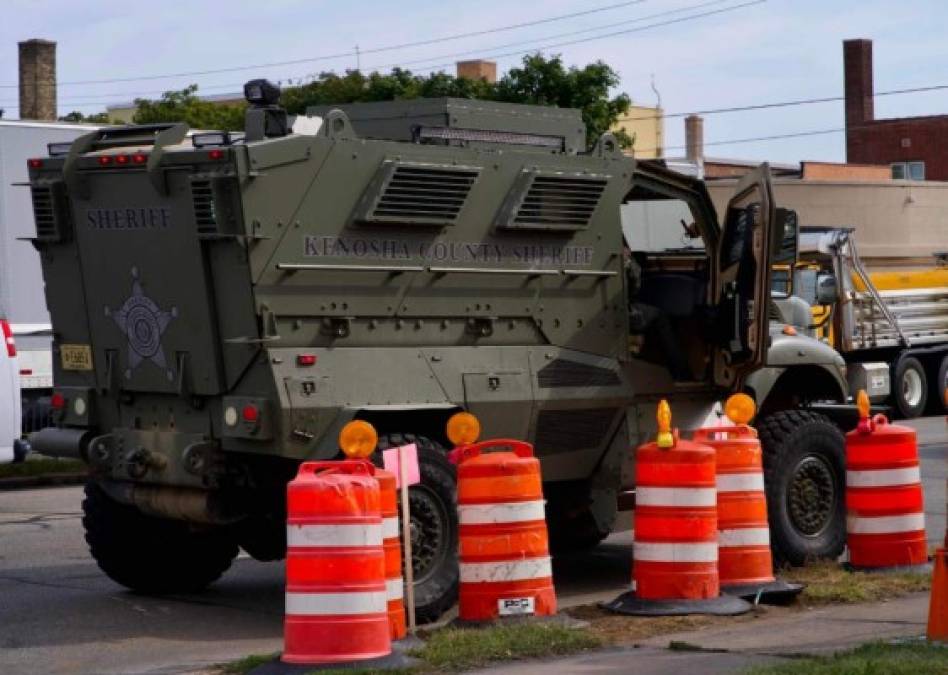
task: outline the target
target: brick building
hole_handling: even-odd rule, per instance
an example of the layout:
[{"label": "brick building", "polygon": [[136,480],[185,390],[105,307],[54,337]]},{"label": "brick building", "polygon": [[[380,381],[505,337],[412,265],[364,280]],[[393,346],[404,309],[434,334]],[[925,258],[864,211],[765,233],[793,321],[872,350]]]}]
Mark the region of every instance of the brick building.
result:
[{"label": "brick building", "polygon": [[858,164],[883,164],[891,167],[892,178],[903,179],[948,181],[948,115],[940,115],[884,119],[876,119],[874,113],[872,42],[864,39],[844,40],[844,62],[847,162]]}]

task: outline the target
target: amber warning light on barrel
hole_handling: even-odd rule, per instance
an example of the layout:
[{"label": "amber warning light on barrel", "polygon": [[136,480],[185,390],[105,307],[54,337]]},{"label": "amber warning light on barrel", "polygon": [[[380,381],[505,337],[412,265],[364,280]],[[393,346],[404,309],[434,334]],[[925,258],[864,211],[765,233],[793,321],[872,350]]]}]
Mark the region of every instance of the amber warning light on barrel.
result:
[{"label": "amber warning light on barrel", "polygon": [[662,399],[659,404],[657,412],[658,432],[656,439],[657,446],[661,448],[672,448],[675,444],[675,440],[671,428],[671,419],[672,419],[670,407],[667,400]]},{"label": "amber warning light on barrel", "polygon": [[449,419],[447,424],[446,433],[450,441],[456,446],[472,444],[477,441],[480,435],[481,429],[480,423],[476,416],[467,412],[458,412]]},{"label": "amber warning light on barrel", "polygon": [[866,390],[859,390],[856,403],[859,413],[859,420],[857,428],[861,433],[870,433],[873,429],[873,425],[870,416],[870,401]]},{"label": "amber warning light on barrel", "polygon": [[376,449],[378,441],[378,435],[374,427],[369,423],[363,420],[353,420],[346,424],[339,433],[339,447],[349,459],[361,459],[369,457]]},{"label": "amber warning light on barrel", "polygon": [[725,402],[724,411],[729,420],[737,425],[744,425],[749,423],[756,413],[756,405],[752,397],[744,393],[738,393],[729,397]]}]

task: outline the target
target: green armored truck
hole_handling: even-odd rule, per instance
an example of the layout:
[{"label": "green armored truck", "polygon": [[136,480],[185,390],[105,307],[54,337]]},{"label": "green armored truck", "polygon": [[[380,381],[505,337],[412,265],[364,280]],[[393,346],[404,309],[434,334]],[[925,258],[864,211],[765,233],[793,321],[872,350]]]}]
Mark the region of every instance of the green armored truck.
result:
[{"label": "green armored truck", "polygon": [[[749,391],[758,400],[775,550],[786,561],[839,553],[843,543],[843,437],[830,418],[848,399],[843,361],[834,350],[806,336],[789,335],[770,296],[771,261],[796,234],[773,202],[766,165],[744,179],[720,220],[701,181],[626,157],[609,133],[588,144],[579,110],[450,99],[355,104],[290,118],[277,104],[279,91],[263,80],[245,86],[249,104],[245,134],[192,131],[182,124],[103,128],[30,162],[30,186],[54,336],[55,424],[30,439],[37,452],[82,457],[90,467],[83,518],[92,554],[108,576],[129,588],[154,593],[200,589],[225,572],[240,547],[259,560],[277,560],[285,554],[285,488],[302,460],[338,457],[338,431],[353,419],[367,420],[379,431],[381,448],[412,441],[419,444],[422,482],[410,491],[418,617],[431,620],[453,603],[457,588],[455,473],[447,459],[446,420],[461,409],[479,417],[484,436],[529,439],[541,459],[550,531],[559,550],[594,545],[611,531],[618,507],[630,507],[635,482],[631,448],[653,432],[656,402],[667,397],[683,433],[708,422],[713,404],[734,390]],[[645,221],[672,238],[672,246],[646,240]]]}]

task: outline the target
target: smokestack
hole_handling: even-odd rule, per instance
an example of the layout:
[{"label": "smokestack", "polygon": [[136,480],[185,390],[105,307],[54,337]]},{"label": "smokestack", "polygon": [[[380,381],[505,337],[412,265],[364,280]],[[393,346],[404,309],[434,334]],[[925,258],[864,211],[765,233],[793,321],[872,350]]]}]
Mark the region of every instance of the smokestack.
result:
[{"label": "smokestack", "polygon": [[477,59],[479,60],[460,61],[456,63],[456,74],[458,78],[462,77],[473,80],[482,79],[491,84],[495,83],[497,79],[497,66],[496,62]]},{"label": "smokestack", "polygon": [[857,125],[874,120],[872,41],[865,39],[844,40],[845,109],[847,126]]},{"label": "smokestack", "polygon": [[57,120],[56,54],[56,42],[39,39],[31,39],[19,43],[19,118],[26,120]]},{"label": "smokestack", "polygon": [[691,161],[698,162],[703,161],[703,118],[697,115],[692,114],[685,118],[685,130],[686,158]]}]

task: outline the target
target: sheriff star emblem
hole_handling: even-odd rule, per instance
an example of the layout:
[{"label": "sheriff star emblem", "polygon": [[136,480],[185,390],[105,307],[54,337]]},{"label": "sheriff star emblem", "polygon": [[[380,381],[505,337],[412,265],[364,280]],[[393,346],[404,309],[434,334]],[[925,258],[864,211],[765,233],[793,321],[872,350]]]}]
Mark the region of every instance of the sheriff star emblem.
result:
[{"label": "sheriff star emblem", "polygon": [[115,310],[105,307],[105,315],[111,317],[127,338],[127,367],[125,371],[125,379],[130,379],[133,372],[142,361],[146,360],[150,361],[164,372],[169,380],[174,380],[174,369],[168,366],[161,342],[162,337],[171,322],[178,314],[177,307],[172,307],[169,312],[163,310],[152,300],[144,294],[139,277],[138,269],[133,267],[131,271],[132,281],[132,292],[121,307]]}]

